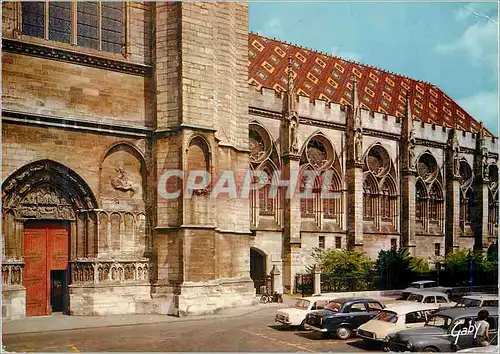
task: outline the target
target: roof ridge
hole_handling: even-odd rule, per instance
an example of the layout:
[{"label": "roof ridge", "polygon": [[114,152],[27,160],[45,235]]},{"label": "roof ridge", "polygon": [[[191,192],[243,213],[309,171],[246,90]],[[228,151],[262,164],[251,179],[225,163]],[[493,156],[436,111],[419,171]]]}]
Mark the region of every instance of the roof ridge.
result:
[{"label": "roof ridge", "polygon": [[406,75],[390,71],[376,66],[355,61],[356,60],[346,59],[341,57],[337,55],[324,52],[324,51],[312,49],[307,47],[272,37],[262,35],[256,32],[250,31],[251,34],[267,39],[276,41],[285,44],[293,46],[302,49],[310,51],[330,57],[335,58],[369,68],[384,72],[390,74],[398,76],[420,83],[437,87],[436,85],[430,82],[424,80],[416,79]]}]

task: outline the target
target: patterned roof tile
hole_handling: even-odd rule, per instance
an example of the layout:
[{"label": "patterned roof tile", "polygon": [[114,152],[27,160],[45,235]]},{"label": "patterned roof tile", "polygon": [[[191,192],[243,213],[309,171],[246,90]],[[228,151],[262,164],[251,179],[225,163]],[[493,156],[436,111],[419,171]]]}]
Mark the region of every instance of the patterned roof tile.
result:
[{"label": "patterned roof tile", "polygon": [[[263,86],[270,88],[279,89],[286,86],[286,72],[288,65],[288,61],[283,59],[290,56],[293,60],[293,69],[296,82],[297,93],[313,99],[319,99],[344,104],[351,101],[351,92],[352,88],[351,79],[353,75],[357,77],[361,104],[371,110],[400,117],[404,114],[405,96],[407,91],[411,91],[412,97],[411,107],[415,120],[448,127],[455,127],[461,130],[477,133],[479,129],[479,123],[454,101],[434,85],[389,72],[378,68],[350,61],[334,56],[306,49],[298,46],[250,33],[249,38],[249,82],[259,89]],[[485,135],[492,137],[491,133],[485,129]]]}]

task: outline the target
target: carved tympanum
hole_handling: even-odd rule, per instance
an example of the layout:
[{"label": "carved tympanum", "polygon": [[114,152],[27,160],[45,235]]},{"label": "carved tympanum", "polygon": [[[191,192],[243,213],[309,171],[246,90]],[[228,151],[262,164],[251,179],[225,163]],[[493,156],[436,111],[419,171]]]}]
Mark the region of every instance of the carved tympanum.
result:
[{"label": "carved tympanum", "polygon": [[17,211],[21,217],[30,218],[70,219],[74,219],[74,211],[72,206],[72,202],[67,199],[60,191],[48,184],[44,184],[30,191],[23,199],[18,207]]}]

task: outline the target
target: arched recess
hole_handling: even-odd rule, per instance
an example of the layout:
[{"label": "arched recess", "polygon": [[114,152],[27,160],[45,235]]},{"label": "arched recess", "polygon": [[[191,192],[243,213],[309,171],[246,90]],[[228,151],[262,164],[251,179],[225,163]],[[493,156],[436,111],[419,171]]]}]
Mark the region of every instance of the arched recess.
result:
[{"label": "arched recess", "polygon": [[267,257],[266,253],[259,249],[251,246],[250,251],[250,276],[254,283],[255,288],[257,293],[260,294],[261,287],[266,285],[267,263]]},{"label": "arched recess", "polygon": [[125,143],[118,143],[111,146],[107,151],[102,161],[100,168],[100,193],[102,208],[110,210],[124,210],[124,208],[129,211],[145,211],[146,187],[146,171],[144,157],[133,144]]}]

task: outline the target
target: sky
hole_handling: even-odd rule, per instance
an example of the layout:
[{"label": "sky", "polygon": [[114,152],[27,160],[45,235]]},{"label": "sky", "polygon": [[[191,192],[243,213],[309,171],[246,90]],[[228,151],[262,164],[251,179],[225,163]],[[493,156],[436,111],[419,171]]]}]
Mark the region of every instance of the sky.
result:
[{"label": "sky", "polygon": [[497,2],[362,2],[250,2],[249,7],[249,30],[260,34],[370,65],[434,84],[452,98],[477,120],[482,121],[493,134],[498,136],[498,8]]}]

